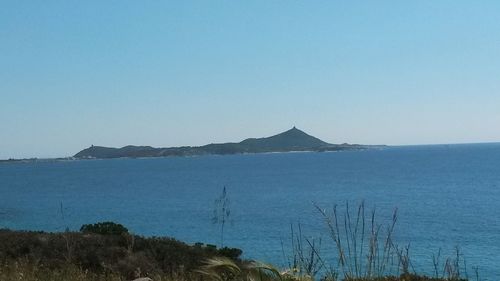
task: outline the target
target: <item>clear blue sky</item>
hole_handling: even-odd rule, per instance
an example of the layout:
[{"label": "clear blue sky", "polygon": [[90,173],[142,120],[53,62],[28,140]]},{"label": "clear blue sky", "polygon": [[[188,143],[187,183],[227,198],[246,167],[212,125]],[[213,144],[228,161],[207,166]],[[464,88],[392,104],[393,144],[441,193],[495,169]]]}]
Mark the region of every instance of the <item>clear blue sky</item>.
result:
[{"label": "clear blue sky", "polygon": [[13,1],[0,1],[0,158],[69,156],[90,145],[119,146],[130,144],[160,146],[197,145],[215,142],[238,141],[248,137],[268,136],[295,126],[326,141],[372,144],[420,144],[500,141],[500,1],[460,1],[456,0],[402,1],[93,1]]}]

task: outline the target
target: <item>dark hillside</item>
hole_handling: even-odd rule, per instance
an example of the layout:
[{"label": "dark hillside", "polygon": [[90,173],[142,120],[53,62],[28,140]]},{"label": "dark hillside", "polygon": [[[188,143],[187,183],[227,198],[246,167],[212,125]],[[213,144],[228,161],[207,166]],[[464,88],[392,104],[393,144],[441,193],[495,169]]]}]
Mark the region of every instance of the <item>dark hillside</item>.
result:
[{"label": "dark hillside", "polygon": [[339,145],[335,144],[330,144],[308,134],[294,127],[291,129],[273,136],[262,138],[252,138],[246,139],[238,143],[229,143],[211,144],[197,147],[185,146],[181,147],[159,148],[155,148],[148,146],[127,146],[120,148],[113,148],[97,146],[92,146],[77,153],[73,157],[83,159],[90,158],[105,159],[103,158],[138,157],[155,157],[178,156],[211,155],[219,155],[249,153],[281,152],[304,151],[314,151],[319,152],[363,149],[370,148],[370,146],[343,144]]}]

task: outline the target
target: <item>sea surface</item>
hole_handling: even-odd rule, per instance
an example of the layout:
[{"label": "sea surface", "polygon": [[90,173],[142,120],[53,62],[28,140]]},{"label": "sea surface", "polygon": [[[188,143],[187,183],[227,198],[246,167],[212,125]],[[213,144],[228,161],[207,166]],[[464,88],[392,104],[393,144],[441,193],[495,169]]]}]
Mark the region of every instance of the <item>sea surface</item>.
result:
[{"label": "sea surface", "polygon": [[387,149],[329,153],[288,153],[134,159],[65,161],[0,164],[0,227],[23,230],[61,231],[67,228],[78,230],[82,224],[109,221],[122,223],[134,233],[149,236],[170,236],[189,243],[202,242],[220,245],[220,226],[212,223],[214,204],[225,186],[230,200],[230,220],[225,227],[223,245],[242,248],[245,257],[271,262],[285,267],[291,251],[291,224],[297,233],[299,223],[304,236],[311,240],[322,238],[321,252],[325,260],[333,259],[333,244],[321,215],[315,206],[330,212],[334,205],[338,205],[339,215],[344,216],[347,201],[352,209],[351,216],[355,216],[355,206],[364,201],[367,211],[375,209],[378,223],[384,225],[391,221],[393,211],[397,208],[397,220],[393,240],[401,246],[410,245],[411,262],[415,271],[433,274],[432,258],[441,248],[441,264],[447,256],[454,256],[457,245],[465,258],[469,275],[473,275],[472,266],[478,266],[481,280],[500,280],[500,144],[475,144],[392,147]]}]

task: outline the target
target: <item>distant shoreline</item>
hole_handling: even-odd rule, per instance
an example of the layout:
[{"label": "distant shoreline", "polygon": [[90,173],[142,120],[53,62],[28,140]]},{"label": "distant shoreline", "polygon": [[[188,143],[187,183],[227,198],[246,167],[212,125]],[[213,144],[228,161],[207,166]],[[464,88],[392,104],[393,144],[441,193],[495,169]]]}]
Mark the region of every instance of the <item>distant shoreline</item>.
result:
[{"label": "distant shoreline", "polygon": [[347,150],[318,151],[311,150],[309,151],[304,150],[302,151],[287,151],[265,152],[247,152],[228,154],[210,154],[188,155],[157,156],[151,157],[135,157],[127,156],[111,158],[82,158],[70,157],[48,158],[33,158],[11,159],[0,159],[0,163],[23,163],[46,162],[55,162],[78,161],[101,160],[126,159],[149,159],[176,158],[189,158],[194,157],[217,156],[223,156],[246,155],[255,155],[278,154],[287,154],[310,153],[334,153],[352,151],[361,151],[375,149],[380,149],[390,147],[388,146],[376,146],[369,148],[363,148]]},{"label": "distant shoreline", "polygon": [[188,146],[155,148],[150,146],[140,146],[130,145],[119,148],[112,147],[96,146],[93,145],[76,153],[73,157],[81,159],[88,158],[99,158],[97,159],[130,157],[134,158],[141,157],[189,156],[206,155],[223,155],[234,154],[257,153],[303,152],[319,152],[366,149],[372,147],[366,145],[342,143],[343,144],[332,144],[310,135],[294,127],[286,131],[269,137],[257,138],[248,138],[239,142],[213,143],[201,146]]},{"label": "distant shoreline", "polygon": [[168,156],[146,157],[127,157],[105,158],[83,158],[67,157],[45,158],[18,158],[0,159],[0,164],[5,163],[22,163],[45,162],[73,161],[84,160],[94,160],[117,159],[137,159],[158,158],[181,157],[217,156],[238,155],[269,154],[294,153],[309,153],[313,152],[324,153],[336,152],[351,151],[360,151],[377,149],[394,148],[423,147],[454,146],[485,145],[500,145],[500,142],[479,142],[475,143],[460,143],[438,144],[422,144],[400,145],[366,145],[364,149],[360,148],[359,149],[330,151],[316,151],[312,150],[308,151],[294,151],[260,152],[248,152],[229,154],[212,154],[176,156]]}]

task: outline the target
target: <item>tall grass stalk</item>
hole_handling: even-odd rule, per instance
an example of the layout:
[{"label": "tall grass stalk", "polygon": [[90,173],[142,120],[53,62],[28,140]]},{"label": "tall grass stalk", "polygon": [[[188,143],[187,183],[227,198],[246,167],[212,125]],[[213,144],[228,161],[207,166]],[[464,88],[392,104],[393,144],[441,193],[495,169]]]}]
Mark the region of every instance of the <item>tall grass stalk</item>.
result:
[{"label": "tall grass stalk", "polygon": [[367,220],[366,208],[364,202],[361,202],[356,209],[355,217],[351,215],[351,208],[347,202],[344,215],[340,214],[338,207],[334,204],[331,215],[317,205],[314,205],[325,221],[331,238],[334,242],[334,244],[337,254],[337,261],[340,272],[346,280],[358,278],[367,278],[380,277],[396,269],[400,261],[397,257],[393,240],[393,235],[397,219],[397,209],[394,210],[391,221],[387,226],[384,233],[382,230],[383,225],[377,223],[376,218],[376,212],[374,208]]},{"label": "tall grass stalk", "polygon": [[299,274],[303,274],[314,277],[324,266],[320,258],[320,254],[322,239],[308,238],[305,237],[302,232],[302,228],[299,223],[297,227],[298,231],[296,233],[292,224],[290,228],[292,247],[292,263],[289,262],[289,268],[293,270]]}]

